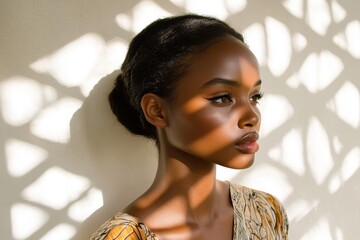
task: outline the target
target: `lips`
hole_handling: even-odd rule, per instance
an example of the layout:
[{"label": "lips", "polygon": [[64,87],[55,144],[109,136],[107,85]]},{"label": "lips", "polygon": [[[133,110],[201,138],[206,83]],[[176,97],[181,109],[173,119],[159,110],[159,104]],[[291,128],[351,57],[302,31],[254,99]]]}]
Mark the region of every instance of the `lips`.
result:
[{"label": "lips", "polygon": [[237,149],[241,152],[247,154],[252,154],[258,151],[259,147],[257,141],[259,138],[259,134],[256,132],[251,132],[242,136],[238,142],[236,142],[235,147]]}]

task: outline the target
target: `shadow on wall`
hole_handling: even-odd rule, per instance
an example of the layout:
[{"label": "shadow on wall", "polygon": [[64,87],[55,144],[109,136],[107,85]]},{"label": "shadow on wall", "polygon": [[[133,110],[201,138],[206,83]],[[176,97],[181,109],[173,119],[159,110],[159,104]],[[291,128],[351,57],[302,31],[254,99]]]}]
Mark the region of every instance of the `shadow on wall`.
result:
[{"label": "shadow on wall", "polygon": [[[262,147],[252,168],[242,172],[225,171],[226,179],[271,192],[284,201],[291,220],[291,239],[355,239],[360,213],[356,203],[360,201],[360,160],[359,95],[360,83],[357,79],[360,54],[359,42],[360,36],[359,3],[351,0],[285,1],[209,1],[205,8],[202,0],[196,1],[176,0],[110,1],[105,4],[86,1],[57,2],[35,1],[8,1],[0,1],[1,50],[0,61],[1,78],[0,87],[1,113],[0,158],[0,184],[2,195],[0,210],[3,219],[0,229],[1,239],[45,239],[55,233],[54,239],[67,239],[77,232],[75,239],[85,239],[102,223],[124,207],[150,185],[156,170],[156,150],[152,143],[128,133],[116,120],[109,108],[107,98],[115,78],[116,72],[102,78],[94,88],[87,80],[104,74],[119,66],[122,51],[130,38],[153,18],[165,13],[176,14],[190,10],[220,17],[244,32],[248,43],[260,61],[265,94],[264,102],[260,104],[264,112]],[[98,208],[103,199],[103,206],[82,224],[88,213]],[[109,62],[107,54],[115,52],[114,60]],[[66,136],[70,119],[70,136]],[[88,96],[86,89],[92,89]]]},{"label": "shadow on wall", "polygon": [[[113,86],[116,77],[119,71],[115,71],[99,81],[84,102],[82,106],[75,114],[71,122],[71,145],[82,160],[82,164],[89,164],[85,167],[76,163],[70,170],[85,176],[92,176],[91,180],[93,187],[101,189],[103,197],[103,206],[99,209],[81,225],[74,239],[85,239],[104,222],[116,213],[120,211],[141,194],[146,191],[152,182],[157,168],[157,151],[155,143],[142,137],[131,135],[117,120],[111,111],[108,102],[107,97]],[[89,169],[95,171],[89,173]]]}]

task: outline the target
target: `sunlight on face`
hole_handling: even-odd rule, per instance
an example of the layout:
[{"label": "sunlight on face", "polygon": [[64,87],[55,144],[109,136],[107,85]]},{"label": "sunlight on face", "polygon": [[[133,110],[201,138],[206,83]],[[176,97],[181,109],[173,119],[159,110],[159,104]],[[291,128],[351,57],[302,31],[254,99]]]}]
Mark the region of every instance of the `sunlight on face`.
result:
[{"label": "sunlight on face", "polygon": [[14,203],[11,208],[11,217],[12,233],[15,239],[26,239],[32,234],[45,224],[48,219],[49,219],[49,215],[45,211],[41,209],[27,204],[19,203]]},{"label": "sunlight on face", "polygon": [[52,167],[45,171],[45,173],[23,190],[22,195],[25,199],[53,208],[58,210],[63,208],[76,199],[90,186],[90,182],[87,178],[77,175],[73,174],[58,167]]},{"label": "sunlight on face", "polygon": [[48,158],[48,152],[44,149],[32,144],[15,139],[8,139],[5,144],[5,149],[7,168],[10,175],[14,177],[20,177],[25,175],[37,166]]},{"label": "sunlight on face", "polygon": [[[228,126],[224,124],[224,125],[218,127],[213,130],[212,131],[205,134],[200,138],[195,140],[190,144],[190,148],[192,149],[196,149],[202,156],[210,156],[220,150],[233,143],[237,135],[234,132],[234,137],[232,138],[226,139],[223,137],[223,133],[227,131],[229,127]],[[213,140],[217,139],[217,141]]]}]

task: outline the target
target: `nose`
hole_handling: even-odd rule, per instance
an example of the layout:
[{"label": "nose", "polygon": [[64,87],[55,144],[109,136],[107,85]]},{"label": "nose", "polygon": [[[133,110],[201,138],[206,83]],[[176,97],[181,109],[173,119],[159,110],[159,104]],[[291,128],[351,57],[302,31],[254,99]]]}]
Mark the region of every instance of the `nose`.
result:
[{"label": "nose", "polygon": [[249,103],[245,105],[242,105],[239,110],[238,125],[238,126],[240,129],[251,128],[259,124],[261,119],[260,113],[257,107]]}]

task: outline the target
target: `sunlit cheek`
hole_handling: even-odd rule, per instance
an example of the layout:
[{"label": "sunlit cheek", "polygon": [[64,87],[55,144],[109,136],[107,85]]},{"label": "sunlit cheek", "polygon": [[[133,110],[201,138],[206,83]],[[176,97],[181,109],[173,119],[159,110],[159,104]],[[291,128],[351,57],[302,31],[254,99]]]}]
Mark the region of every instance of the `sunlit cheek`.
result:
[{"label": "sunlit cheek", "polygon": [[196,152],[202,156],[209,156],[215,153],[220,151],[226,147],[232,144],[236,137],[234,133],[229,131],[228,126],[224,124],[225,125],[220,125],[219,127],[212,130],[193,141],[190,145],[190,149]]},{"label": "sunlit cheek", "polygon": [[182,105],[181,109],[184,114],[189,115],[194,114],[202,110],[209,104],[208,100],[207,100],[202,97],[193,97],[184,104]]}]

